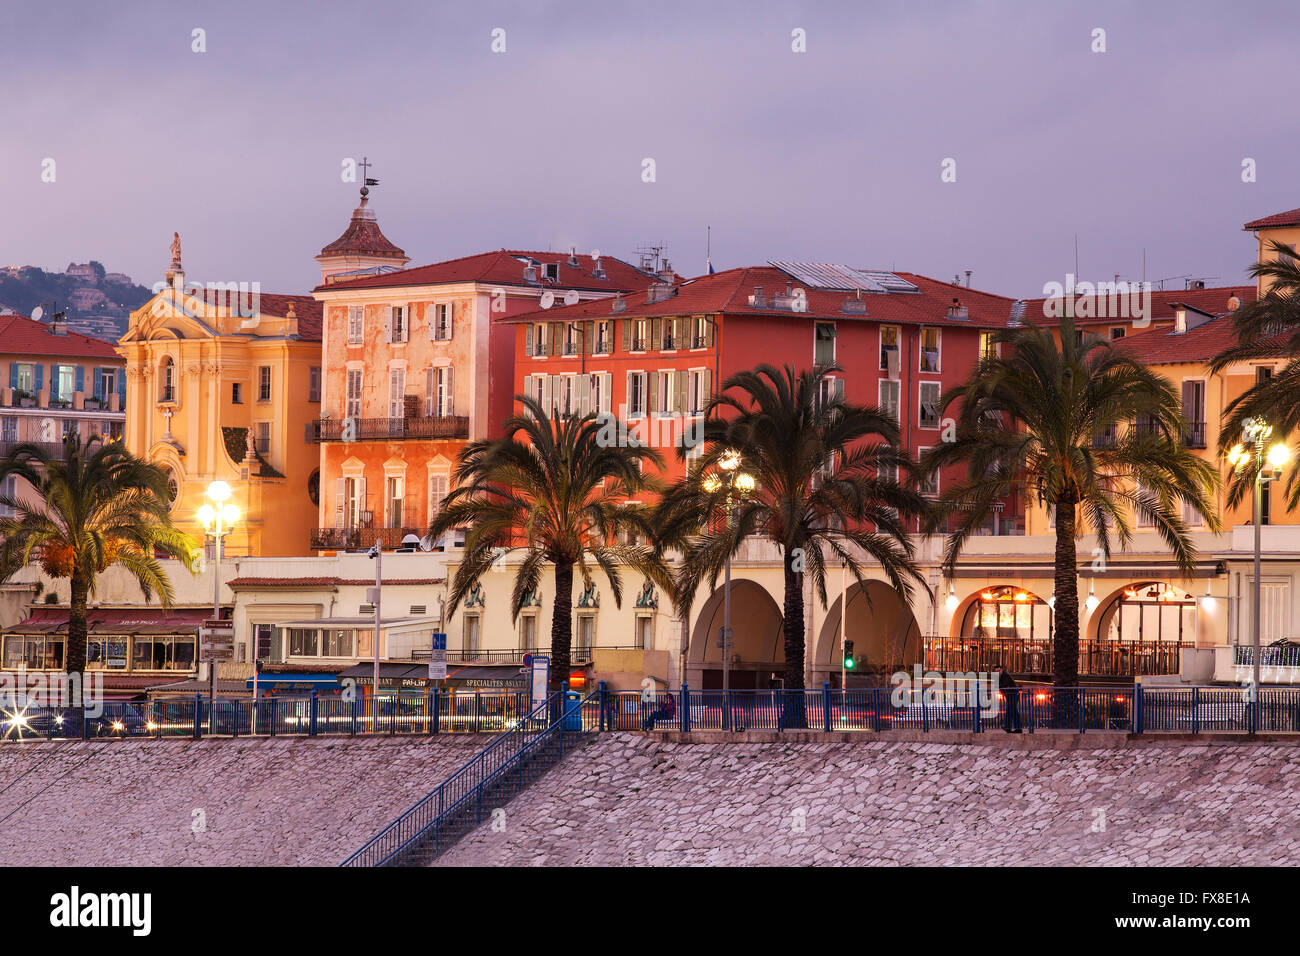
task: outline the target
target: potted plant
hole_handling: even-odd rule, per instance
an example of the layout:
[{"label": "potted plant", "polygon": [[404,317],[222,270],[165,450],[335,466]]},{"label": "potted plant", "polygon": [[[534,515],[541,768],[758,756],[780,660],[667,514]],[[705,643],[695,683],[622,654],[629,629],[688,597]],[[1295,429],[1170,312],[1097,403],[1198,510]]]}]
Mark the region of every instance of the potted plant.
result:
[{"label": "potted plant", "polygon": [[13,404],[18,407],[30,408],[35,407],[36,401],[36,396],[30,392],[20,388],[15,388],[13,391]]}]

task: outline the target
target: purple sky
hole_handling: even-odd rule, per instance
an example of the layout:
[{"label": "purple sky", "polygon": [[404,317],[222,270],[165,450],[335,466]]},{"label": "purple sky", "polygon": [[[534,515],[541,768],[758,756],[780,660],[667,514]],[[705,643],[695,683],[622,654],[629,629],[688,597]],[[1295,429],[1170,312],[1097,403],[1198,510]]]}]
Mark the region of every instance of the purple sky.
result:
[{"label": "purple sky", "polygon": [[[1084,278],[1141,278],[1144,247],[1149,279],[1186,275],[1239,282],[1255,251],[1243,221],[1300,205],[1295,160],[1300,151],[1294,58],[1300,8],[1284,3],[651,3],[563,3],[5,3],[1,11],[0,173],[8,187],[0,238],[0,263],[58,268],[93,257],[147,285],[162,277],[173,230],[181,232],[188,275],[198,281],[260,281],[267,292],[306,292],[318,281],[317,251],[343,231],[358,192],[339,178],[342,158],[369,156],[382,183],[372,199],[384,232],[418,264],[502,247],[592,250],[633,260],[636,245],[662,239],[678,272],[702,272],[709,224],[717,269],[786,258],[915,271],[943,279],[972,268],[976,287],[1029,298],[1073,268],[1075,233]],[[494,27],[506,29],[507,53],[488,50]],[[944,157],[957,160],[957,183],[939,181]],[[207,53],[191,53],[191,30],[206,29]],[[640,181],[644,157],[657,161],[657,183]],[[1258,182],[1242,183],[1244,157],[1256,159]],[[807,53],[790,51],[794,28],[806,30]],[[45,157],[57,162],[57,182],[40,182]],[[1096,27],[1105,28],[1107,53],[1090,51]]]}]

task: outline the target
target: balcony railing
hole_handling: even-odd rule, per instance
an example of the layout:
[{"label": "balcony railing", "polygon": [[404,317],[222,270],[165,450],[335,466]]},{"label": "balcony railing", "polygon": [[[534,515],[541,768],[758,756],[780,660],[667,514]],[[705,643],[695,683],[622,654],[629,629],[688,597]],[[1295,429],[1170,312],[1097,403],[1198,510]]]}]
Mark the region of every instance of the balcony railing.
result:
[{"label": "balcony railing", "polygon": [[366,550],[378,541],[385,550],[393,550],[401,547],[403,539],[410,533],[422,538],[427,529],[412,527],[390,528],[316,528],[311,531],[309,549],[315,551],[333,550],[337,551]]},{"label": "balcony railing", "polygon": [[314,443],[340,441],[444,439],[468,438],[468,416],[433,416],[435,417],[323,419],[315,420],[307,424],[306,440]]},{"label": "balcony railing", "polygon": [[[524,655],[553,655],[550,647],[535,647],[528,649],[480,649],[450,648],[446,651],[448,662],[478,662],[497,663],[522,662]],[[576,641],[570,649],[571,662],[577,664],[590,662],[595,650],[610,651],[644,650],[645,648],[629,645],[608,646],[599,644],[594,647],[580,646]],[[429,648],[414,648],[411,653],[412,660],[426,660],[431,656]]]},{"label": "balcony railing", "polygon": [[[1263,646],[1260,650],[1260,662],[1262,667],[1300,667],[1300,644],[1288,643],[1279,645]],[[1254,648],[1250,645],[1236,645],[1234,649],[1234,666],[1254,666]]]},{"label": "balcony railing", "polygon": [[1206,448],[1206,422],[1185,422],[1183,432],[1183,442],[1187,447],[1201,449]]},{"label": "balcony railing", "polygon": [[0,459],[8,458],[21,445],[35,446],[42,450],[51,458],[57,460],[63,460],[63,443],[41,442],[23,442],[15,440],[2,440],[0,444]]},{"label": "balcony railing", "polygon": [[[1052,645],[1048,640],[1036,641],[1013,638],[958,638],[937,636],[924,638],[925,668],[942,671],[987,671],[998,663],[1011,673],[1046,675],[1052,673]],[[1088,676],[1134,676],[1179,674],[1180,650],[1194,644],[1174,641],[1158,642],[1114,641],[1080,641],[1078,673]]]}]

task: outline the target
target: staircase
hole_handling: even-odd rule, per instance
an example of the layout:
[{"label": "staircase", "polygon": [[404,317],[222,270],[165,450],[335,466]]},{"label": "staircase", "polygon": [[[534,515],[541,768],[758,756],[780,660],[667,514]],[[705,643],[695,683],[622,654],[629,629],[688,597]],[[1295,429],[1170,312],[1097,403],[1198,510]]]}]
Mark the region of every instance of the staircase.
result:
[{"label": "staircase", "polygon": [[579,701],[556,692],[510,730],[500,735],[442,784],[374,836],[340,865],[346,867],[413,866],[427,865],[464,835],[547,771],[582,739],[596,730],[599,720],[597,692]]}]

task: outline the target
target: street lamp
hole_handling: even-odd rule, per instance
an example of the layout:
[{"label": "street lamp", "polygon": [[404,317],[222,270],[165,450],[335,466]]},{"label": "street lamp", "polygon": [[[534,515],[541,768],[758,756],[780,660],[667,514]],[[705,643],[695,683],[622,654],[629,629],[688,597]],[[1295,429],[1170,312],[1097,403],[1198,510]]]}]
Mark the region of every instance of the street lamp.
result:
[{"label": "street lamp", "polygon": [[1261,548],[1262,498],[1264,483],[1280,477],[1281,469],[1291,457],[1290,449],[1282,442],[1275,443],[1265,451],[1266,442],[1272,432],[1272,426],[1257,418],[1248,418],[1243,423],[1242,434],[1243,442],[1234,446],[1228,453],[1228,461],[1239,473],[1252,465],[1255,469],[1254,484],[1254,589],[1253,612],[1253,657],[1251,701],[1255,703],[1261,679]]},{"label": "street lamp", "polygon": [[[239,508],[229,501],[233,491],[225,481],[218,480],[211,483],[205,491],[205,496],[212,504],[205,503],[198,509],[197,518],[204,528],[205,538],[211,536],[215,539],[213,570],[213,620],[220,620],[220,588],[222,549],[223,538],[230,533],[240,516]],[[211,720],[215,722],[216,660],[212,658],[209,662],[210,678],[210,702]]]},{"label": "street lamp", "polygon": [[[710,474],[703,479],[702,486],[707,493],[714,494],[726,488],[726,528],[731,528],[733,500],[745,500],[754,491],[756,484],[755,478],[741,469],[741,458],[738,452],[730,450],[723,453],[717,463],[720,473]],[[731,611],[731,551],[729,547],[726,556],[724,587],[724,623],[721,641],[723,661],[723,712],[724,730],[729,730],[729,680],[731,637],[730,615]]]}]

